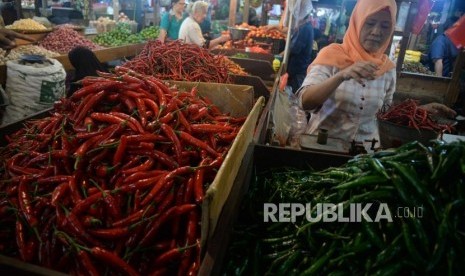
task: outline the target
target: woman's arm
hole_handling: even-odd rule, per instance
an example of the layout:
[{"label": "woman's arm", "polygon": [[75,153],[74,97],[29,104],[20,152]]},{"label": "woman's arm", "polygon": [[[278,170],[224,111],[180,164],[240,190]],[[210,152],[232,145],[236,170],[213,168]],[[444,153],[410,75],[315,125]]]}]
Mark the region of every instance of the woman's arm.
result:
[{"label": "woman's arm", "polygon": [[226,42],[230,40],[231,39],[229,35],[223,35],[219,37],[210,41],[208,48],[211,49],[215,47],[224,42]]},{"label": "woman's arm", "polygon": [[162,42],[164,42],[166,38],[167,34],[167,31],[163,29],[160,29],[158,39],[159,40]]},{"label": "woman's arm", "polygon": [[329,78],[318,84],[303,87],[301,92],[302,94],[302,106],[304,110],[310,110],[314,109],[323,104],[342,82],[348,80],[353,79],[360,83],[360,84],[364,85],[363,79],[367,79],[371,80],[375,78],[375,73],[378,69],[376,65],[370,62],[358,62],[340,71],[333,76]]},{"label": "woman's arm", "polygon": [[436,76],[442,77],[443,75],[443,59],[438,59],[434,61],[435,72]]}]

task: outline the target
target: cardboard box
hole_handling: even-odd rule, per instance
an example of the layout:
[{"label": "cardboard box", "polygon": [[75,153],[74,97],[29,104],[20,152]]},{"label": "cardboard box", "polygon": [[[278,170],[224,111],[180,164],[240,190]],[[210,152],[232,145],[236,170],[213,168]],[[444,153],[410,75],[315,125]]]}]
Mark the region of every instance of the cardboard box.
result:
[{"label": "cardboard box", "polygon": [[248,146],[252,141],[257,121],[265,101],[264,97],[260,97],[254,104],[254,95],[253,88],[250,86],[223,84],[186,82],[178,82],[174,81],[170,83],[177,85],[179,89],[189,90],[194,86],[198,86],[198,94],[208,98],[224,112],[228,112],[233,116],[247,116],[247,119],[240,130],[214,180],[206,192],[202,208],[201,237],[201,247],[204,251],[209,238],[213,235],[222,211],[224,205],[228,197],[240,166]]}]

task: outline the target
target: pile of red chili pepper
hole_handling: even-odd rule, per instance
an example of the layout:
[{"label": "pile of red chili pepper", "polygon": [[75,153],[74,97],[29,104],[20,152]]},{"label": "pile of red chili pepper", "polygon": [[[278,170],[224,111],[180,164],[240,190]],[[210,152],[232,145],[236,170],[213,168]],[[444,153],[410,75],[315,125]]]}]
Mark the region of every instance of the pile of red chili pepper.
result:
[{"label": "pile of red chili pepper", "polygon": [[116,68],[117,73],[85,78],[82,82],[83,88],[75,92],[70,98],[61,100],[49,117],[26,122],[24,128],[8,137],[9,144],[0,150],[0,254],[16,257],[24,261],[67,273],[88,275],[149,275],[195,275],[199,267],[200,206],[206,187],[214,178],[230,146],[245,118],[234,118],[223,113],[207,99],[198,95],[195,87],[190,91],[180,91],[151,76],[143,76],[124,68]]},{"label": "pile of red chili pepper", "polygon": [[451,126],[444,124],[440,124],[431,119],[430,113],[425,109],[421,108],[418,101],[412,99],[408,99],[400,103],[390,106],[387,110],[379,112],[377,115],[378,120],[391,122],[398,125],[406,126],[414,128],[418,130],[423,129],[428,130],[432,130],[438,132],[442,132],[446,131],[451,132]]},{"label": "pile of red chili pepper", "polygon": [[230,83],[228,64],[219,56],[213,55],[206,49],[193,44],[186,44],[179,40],[163,42],[157,40],[153,41],[149,41],[139,55],[122,65],[141,74],[152,75],[162,79],[185,81],[221,83]]}]

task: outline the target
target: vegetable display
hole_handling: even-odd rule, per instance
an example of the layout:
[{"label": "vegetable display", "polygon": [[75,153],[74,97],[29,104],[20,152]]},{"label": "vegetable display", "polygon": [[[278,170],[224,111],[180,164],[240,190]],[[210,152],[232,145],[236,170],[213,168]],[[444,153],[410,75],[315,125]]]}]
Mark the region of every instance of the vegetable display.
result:
[{"label": "vegetable display", "polygon": [[[395,150],[383,151],[370,155],[360,155],[349,161],[343,166],[319,171],[285,168],[258,171],[242,206],[223,268],[223,275],[430,275],[436,275],[446,272],[450,275],[458,275],[462,269],[465,258],[465,141],[446,144],[438,141],[430,148],[416,142],[405,145]],[[310,207],[293,222],[290,213],[283,214],[290,222],[264,222],[264,203],[310,203]],[[359,213],[361,219],[350,222],[337,221],[329,222],[322,219],[330,211],[320,211],[320,221],[317,217],[318,203],[328,203],[338,207],[331,210],[338,215],[341,210],[347,220],[352,212],[352,203],[360,203],[363,208],[371,204],[366,213],[373,221],[367,219]],[[387,219],[375,220],[380,208],[384,203],[390,211],[392,222]],[[315,220],[309,222],[309,216]]]},{"label": "vegetable display", "polygon": [[70,28],[65,27],[61,27],[56,29],[43,38],[39,43],[40,46],[48,50],[64,54],[66,54],[71,51],[74,47],[79,46],[83,46],[93,50],[101,49],[101,47],[95,44],[91,41],[82,36],[80,33]]},{"label": "vegetable display", "polygon": [[11,60],[15,60],[21,58],[21,56],[26,55],[42,55],[49,58],[53,58],[58,56],[61,54],[51,51],[47,50],[42,47],[34,45],[22,45],[12,49],[9,55],[5,56],[5,50],[1,49],[0,50],[0,64],[4,64],[8,61]]},{"label": "vegetable display", "polygon": [[431,119],[431,114],[427,110],[422,108],[417,101],[412,99],[408,99],[400,103],[393,105],[386,110],[379,112],[377,115],[378,120],[386,121],[394,123],[399,125],[406,126],[414,128],[418,130],[421,129],[432,130],[437,132],[441,132],[446,131],[451,132],[451,126],[444,124],[440,124],[436,122]]},{"label": "vegetable display", "polygon": [[157,39],[159,35],[159,27],[157,26],[151,26],[145,28],[140,31],[140,35],[143,39],[148,40],[153,39]]},{"label": "vegetable display", "polygon": [[48,29],[43,25],[30,18],[25,18],[27,19],[22,19],[14,21],[13,24],[5,26],[5,28],[14,30],[31,31],[44,31]]},{"label": "vegetable display", "polygon": [[186,92],[166,85],[154,77],[141,75],[124,68],[116,67],[116,74],[105,74],[99,77],[89,77],[82,80],[83,88],[75,92],[72,96],[57,103],[50,117],[28,121],[24,128],[8,137],[9,143],[0,152],[0,253],[66,273],[100,275],[126,274],[131,275],[182,275],[195,274],[199,267],[200,207],[206,188],[214,177],[245,118],[234,118],[223,113],[207,99],[197,95],[196,87]]},{"label": "vegetable display", "polygon": [[145,40],[138,34],[133,34],[128,24],[122,24],[118,23],[115,28],[110,31],[99,34],[92,40],[98,44],[103,46],[110,47],[119,46],[129,44],[141,43]]},{"label": "vegetable display", "polygon": [[207,82],[218,83],[230,83],[228,66],[222,58],[213,55],[206,49],[193,44],[187,44],[177,40],[163,43],[159,41],[149,41],[139,55],[128,61],[122,66],[143,74],[156,76],[157,78],[174,80]]}]

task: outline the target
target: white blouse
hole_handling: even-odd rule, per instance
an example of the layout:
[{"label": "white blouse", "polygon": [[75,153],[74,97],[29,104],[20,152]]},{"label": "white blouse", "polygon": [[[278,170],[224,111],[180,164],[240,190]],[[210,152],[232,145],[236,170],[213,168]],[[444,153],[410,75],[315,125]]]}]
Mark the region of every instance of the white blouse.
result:
[{"label": "white blouse", "polygon": [[179,34],[179,39],[184,41],[187,43],[191,44],[195,44],[201,47],[205,44],[205,39],[203,38],[200,26],[193,18],[189,16],[182,23],[180,27]]},{"label": "white blouse", "polygon": [[[323,104],[318,110],[308,111],[312,112],[311,117],[308,123],[306,133],[311,134],[317,134],[319,129],[328,129],[328,137],[337,138],[349,142],[354,140],[358,142],[363,142],[363,140],[379,139],[378,128],[376,118],[377,112],[382,108],[383,104],[391,104],[396,85],[396,72],[394,68],[374,80],[365,80],[365,88],[353,79],[342,82],[339,86]],[[313,65],[303,82],[302,87],[318,84],[327,79],[335,75],[340,69],[331,66],[319,65]],[[306,90],[300,89],[298,93],[299,104],[302,109],[302,97]]]}]

